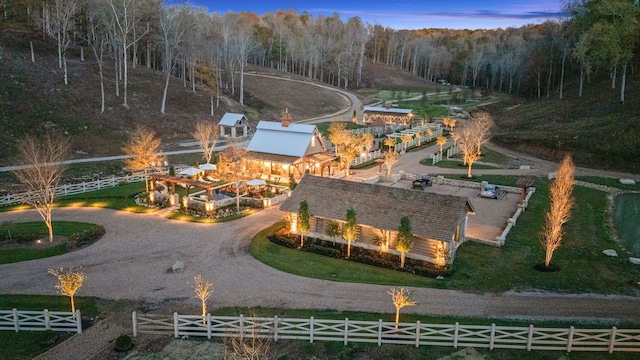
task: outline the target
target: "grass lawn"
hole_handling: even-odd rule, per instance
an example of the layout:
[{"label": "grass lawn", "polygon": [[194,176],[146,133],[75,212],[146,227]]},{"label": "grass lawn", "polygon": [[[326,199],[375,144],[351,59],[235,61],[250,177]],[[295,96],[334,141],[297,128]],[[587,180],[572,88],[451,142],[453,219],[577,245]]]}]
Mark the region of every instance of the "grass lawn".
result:
[{"label": "grass lawn", "polygon": [[[71,333],[66,333],[47,331],[23,331],[19,332],[9,331],[0,331],[0,359],[31,359],[44,352],[72,335]],[[70,302],[68,297],[64,296],[15,295],[0,295],[0,309],[5,310],[10,310],[14,308],[21,310],[42,310],[47,309],[53,311],[70,311]],[[90,297],[75,297],[75,301],[76,309],[79,309],[83,318],[88,317],[94,317],[99,314],[97,299]]]},{"label": "grass lawn", "polygon": [[[67,245],[64,243],[56,246],[39,248],[34,247],[14,248],[0,248],[0,264],[17,262],[54,256],[63,254],[67,252]],[[0,224],[0,240],[8,237],[9,230],[13,237],[32,238],[43,237],[43,242],[47,242],[48,232],[44,222],[27,222],[15,223],[5,222]],[[100,230],[101,226],[95,224],[74,222],[58,221],[52,221],[54,235],[60,235],[68,237],[73,234],[92,233]]]},{"label": "grass lawn", "polygon": [[[446,159],[439,162],[434,165],[432,159],[428,158],[420,161],[420,164],[430,166],[434,166],[442,168],[459,169],[467,170],[468,166],[464,165],[461,161],[451,160]],[[472,175],[474,170],[491,169],[496,169],[496,167],[490,165],[473,163],[472,168]]]},{"label": "grass lawn", "polygon": [[[638,293],[637,282],[640,277],[640,268],[629,263],[626,257],[610,258],[601,254],[602,250],[611,248],[623,252],[607,232],[605,213],[607,206],[605,193],[590,188],[576,187],[574,191],[575,203],[571,219],[565,226],[564,244],[556,251],[552,262],[562,269],[557,273],[542,273],[533,269],[534,265],[543,262],[544,254],[539,235],[543,228],[545,214],[549,205],[548,190],[549,180],[537,177],[534,184],[536,192],[529,202],[529,208],[520,217],[517,224],[511,231],[504,246],[499,248],[470,242],[463,243],[458,250],[452,276],[440,281],[424,277],[387,270],[281,247],[269,242],[265,235],[270,229],[260,232],[253,240],[249,250],[257,259],[274,268],[298,275],[336,281],[368,283],[399,286],[429,287],[470,291],[486,291],[491,292],[541,290],[569,293],[588,293],[633,295]],[[495,176],[476,177],[472,180],[514,186],[519,177]],[[296,265],[301,263],[309,264],[303,267]]]}]

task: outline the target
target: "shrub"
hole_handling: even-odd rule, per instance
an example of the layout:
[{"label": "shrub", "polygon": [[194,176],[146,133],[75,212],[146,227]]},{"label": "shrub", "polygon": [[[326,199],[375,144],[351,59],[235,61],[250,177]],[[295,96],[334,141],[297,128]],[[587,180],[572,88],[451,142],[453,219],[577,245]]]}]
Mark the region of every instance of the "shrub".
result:
[{"label": "shrub", "polygon": [[86,229],[81,232],[73,233],[69,235],[67,243],[67,247],[69,250],[77,248],[88,245],[96,241],[102,237],[105,233],[104,227],[100,226],[93,226],[90,228]]},{"label": "shrub", "polygon": [[132,338],[127,335],[121,335],[116,339],[115,346],[115,351],[120,352],[124,352],[129,351],[133,346]]}]

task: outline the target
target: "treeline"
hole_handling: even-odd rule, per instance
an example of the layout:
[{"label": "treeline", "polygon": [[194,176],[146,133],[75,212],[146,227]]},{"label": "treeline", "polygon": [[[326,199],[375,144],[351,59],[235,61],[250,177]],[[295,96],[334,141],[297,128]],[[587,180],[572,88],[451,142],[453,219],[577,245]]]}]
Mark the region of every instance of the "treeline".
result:
[{"label": "treeline", "polygon": [[343,22],[338,15],[314,17],[307,13],[298,14],[295,10],[268,12],[261,16],[247,12],[218,14],[192,5],[165,5],[159,0],[16,0],[9,2],[0,0],[1,20],[29,23],[30,28],[50,36],[58,44],[59,64],[67,84],[66,55],[69,48],[90,49],[98,64],[101,74],[104,66],[112,66],[116,71],[116,95],[120,96],[127,107],[128,66],[144,66],[164,72],[166,79],[161,110],[164,114],[168,84],[172,76],[178,76],[196,92],[196,82],[210,93],[212,108],[216,97],[222,90],[237,95],[243,105],[244,66],[249,63],[278,69],[346,88],[368,86],[361,70],[366,60],[403,69],[429,80],[445,79],[453,84],[484,88],[516,95],[534,97],[561,97],[569,79],[579,87],[578,95],[595,72],[604,72],[610,76],[612,91],[618,91],[623,103],[628,73],[637,64],[640,30],[640,6],[638,0],[576,0],[566,5],[567,19],[514,28],[487,30],[457,30],[443,29],[397,30],[362,22],[357,16]]}]

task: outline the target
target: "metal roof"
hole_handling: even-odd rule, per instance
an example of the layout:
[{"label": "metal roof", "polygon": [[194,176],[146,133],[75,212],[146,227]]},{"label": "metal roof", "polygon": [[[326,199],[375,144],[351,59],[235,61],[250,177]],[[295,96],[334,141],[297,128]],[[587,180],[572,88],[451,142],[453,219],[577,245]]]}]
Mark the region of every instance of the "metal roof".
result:
[{"label": "metal roof", "polygon": [[400,114],[407,115],[413,112],[413,111],[414,110],[410,109],[390,108],[380,107],[365,106],[363,110],[363,111],[368,112],[376,112],[387,113]]},{"label": "metal roof", "polygon": [[248,151],[280,155],[300,157],[304,156],[317,129],[315,125],[301,124],[297,124],[293,123],[284,128],[280,122],[268,121],[259,121],[256,132],[247,148]]},{"label": "metal roof", "polygon": [[219,122],[219,125],[228,126],[236,126],[238,122],[242,120],[242,119],[246,119],[244,115],[243,114],[235,113],[225,113],[225,114]]}]

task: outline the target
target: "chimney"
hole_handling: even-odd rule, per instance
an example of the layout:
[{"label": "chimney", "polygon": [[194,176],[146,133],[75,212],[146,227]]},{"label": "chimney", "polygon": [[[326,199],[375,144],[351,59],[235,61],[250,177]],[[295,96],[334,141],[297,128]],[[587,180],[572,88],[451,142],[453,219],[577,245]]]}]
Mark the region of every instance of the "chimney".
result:
[{"label": "chimney", "polygon": [[288,109],[286,108],[281,119],[281,123],[282,127],[288,127],[291,122],[292,124],[292,118],[290,114],[288,113]]}]

